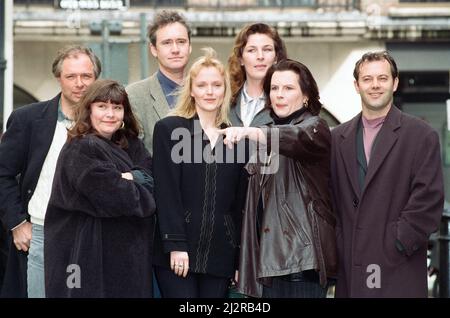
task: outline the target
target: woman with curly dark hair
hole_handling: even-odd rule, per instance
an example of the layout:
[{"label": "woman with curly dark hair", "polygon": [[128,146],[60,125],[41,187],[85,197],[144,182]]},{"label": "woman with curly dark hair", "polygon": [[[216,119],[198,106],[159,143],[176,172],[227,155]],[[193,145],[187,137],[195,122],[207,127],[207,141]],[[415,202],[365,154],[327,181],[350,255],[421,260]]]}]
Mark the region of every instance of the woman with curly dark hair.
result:
[{"label": "woman with curly dark hair", "polygon": [[151,158],[142,141],[138,139],[138,125],[131,109],[127,94],[121,84],[111,80],[98,80],[89,87],[76,109],[75,124],[68,134],[68,140],[61,151],[55,173],[52,191],[45,219],[45,273],[46,297],[152,297],[152,246],[155,204],[152,192],[153,182],[151,175]]}]

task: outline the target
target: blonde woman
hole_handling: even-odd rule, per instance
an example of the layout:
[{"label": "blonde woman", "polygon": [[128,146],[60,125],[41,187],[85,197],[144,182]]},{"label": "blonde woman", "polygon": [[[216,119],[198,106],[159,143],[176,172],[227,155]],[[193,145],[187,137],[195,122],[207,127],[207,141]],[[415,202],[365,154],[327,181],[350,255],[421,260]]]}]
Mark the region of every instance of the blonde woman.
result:
[{"label": "blonde woman", "polygon": [[235,274],[240,236],[241,200],[244,184],[242,180],[244,161],[240,152],[241,148],[227,149],[217,130],[228,126],[229,122],[227,117],[231,94],[229,78],[224,66],[215,56],[215,52],[210,48],[206,48],[204,56],[199,58],[189,70],[175,109],[169,116],[156,123],[154,133],[154,160],[155,198],[157,202],[158,227],[155,242],[155,272],[163,298],[208,298],[225,297],[229,283]]}]

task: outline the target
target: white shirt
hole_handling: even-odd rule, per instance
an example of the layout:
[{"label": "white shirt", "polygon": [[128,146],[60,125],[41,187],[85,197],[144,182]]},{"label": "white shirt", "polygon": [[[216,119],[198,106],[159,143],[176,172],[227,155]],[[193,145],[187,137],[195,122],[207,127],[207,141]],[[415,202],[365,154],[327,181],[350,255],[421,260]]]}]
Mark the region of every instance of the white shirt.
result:
[{"label": "white shirt", "polygon": [[241,92],[241,117],[244,127],[248,127],[251,123],[256,115],[265,107],[266,99],[264,92],[257,98],[253,98],[248,94],[247,89],[247,83],[245,83]]},{"label": "white shirt", "polygon": [[67,139],[67,129],[71,127],[72,122],[66,119],[61,121],[57,121],[55,130],[51,145],[42,167],[36,188],[28,204],[28,211],[30,215],[31,222],[40,225],[44,225],[45,216],[52,189],[52,185],[57,162],[60,152]]}]

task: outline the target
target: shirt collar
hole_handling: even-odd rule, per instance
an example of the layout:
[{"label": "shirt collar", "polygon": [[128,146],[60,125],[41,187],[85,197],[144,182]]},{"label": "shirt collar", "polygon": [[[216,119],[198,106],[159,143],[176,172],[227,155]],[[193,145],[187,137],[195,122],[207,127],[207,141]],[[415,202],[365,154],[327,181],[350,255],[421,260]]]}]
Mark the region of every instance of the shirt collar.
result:
[{"label": "shirt collar", "polygon": [[363,125],[364,128],[370,128],[375,129],[381,126],[384,122],[386,118],[386,116],[379,117],[374,119],[368,119],[364,117],[364,115],[361,116]]},{"label": "shirt collar", "polygon": [[247,82],[245,82],[243,87],[242,92],[243,102],[246,104],[254,100],[260,100],[265,101],[266,98],[264,92],[258,97],[254,98],[249,95],[247,91]]},{"label": "shirt collar", "polygon": [[170,79],[159,70],[158,69],[157,76],[157,77],[161,85],[166,87],[169,88],[170,91],[176,90],[179,86],[178,84]]},{"label": "shirt collar", "polygon": [[67,121],[72,122],[72,120],[65,115],[62,110],[61,99],[60,97],[58,104],[58,116],[57,120],[58,122],[62,122]]}]

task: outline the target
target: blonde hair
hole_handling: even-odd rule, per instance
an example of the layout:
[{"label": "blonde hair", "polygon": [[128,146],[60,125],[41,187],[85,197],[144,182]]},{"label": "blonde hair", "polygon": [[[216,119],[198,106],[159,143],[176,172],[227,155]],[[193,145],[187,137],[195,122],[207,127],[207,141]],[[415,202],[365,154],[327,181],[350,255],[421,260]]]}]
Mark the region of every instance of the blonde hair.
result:
[{"label": "blonde hair", "polygon": [[231,87],[228,72],[223,64],[217,59],[215,50],[210,47],[201,49],[206,53],[196,60],[190,68],[186,77],[184,84],[179,91],[176,106],[174,110],[169,112],[168,116],[180,116],[188,119],[192,118],[196,115],[195,100],[191,95],[193,79],[197,76],[201,69],[207,67],[215,67],[224,78],[225,90],[222,104],[216,118],[216,127],[219,127],[223,124],[231,125],[228,118],[231,96]]}]

